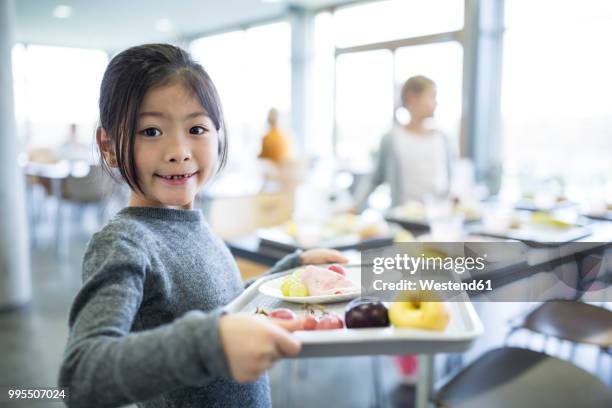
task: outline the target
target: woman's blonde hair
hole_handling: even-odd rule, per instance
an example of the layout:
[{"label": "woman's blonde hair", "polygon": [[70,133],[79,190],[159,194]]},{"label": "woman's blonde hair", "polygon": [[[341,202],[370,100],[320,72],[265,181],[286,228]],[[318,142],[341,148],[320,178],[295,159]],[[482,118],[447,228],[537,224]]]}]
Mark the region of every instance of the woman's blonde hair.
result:
[{"label": "woman's blonde hair", "polygon": [[414,94],[419,95],[423,93],[427,89],[435,88],[436,86],[435,82],[429,78],[425,76],[421,75],[417,75],[409,78],[402,87],[400,97],[401,95],[401,104],[404,105],[408,94]]}]

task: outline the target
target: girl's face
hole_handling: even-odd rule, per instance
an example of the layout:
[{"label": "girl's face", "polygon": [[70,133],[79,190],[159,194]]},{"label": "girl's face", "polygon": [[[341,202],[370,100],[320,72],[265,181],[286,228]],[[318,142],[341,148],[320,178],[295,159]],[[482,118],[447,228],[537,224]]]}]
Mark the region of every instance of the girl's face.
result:
[{"label": "girl's face", "polygon": [[144,193],[132,191],[129,206],[139,206],[192,209],[194,199],[197,193],[214,175],[218,158],[218,133],[213,123],[193,93],[179,82],[150,89],[145,95],[138,115],[135,142],[135,165],[139,182]]}]

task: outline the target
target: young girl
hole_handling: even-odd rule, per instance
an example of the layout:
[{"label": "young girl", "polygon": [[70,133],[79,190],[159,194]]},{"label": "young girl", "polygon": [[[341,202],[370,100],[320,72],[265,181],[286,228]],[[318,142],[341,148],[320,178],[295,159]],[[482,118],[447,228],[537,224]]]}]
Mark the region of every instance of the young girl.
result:
[{"label": "young girl", "polygon": [[433,116],[437,105],[436,98],[436,85],[432,80],[424,76],[415,76],[408,79],[402,87],[401,96],[402,105],[410,112],[410,120],[405,126],[396,126],[382,138],[374,173],[370,181],[358,192],[355,207],[360,210],[365,208],[370,193],[382,183],[389,183],[391,194],[391,206],[397,206],[412,200],[423,201],[426,195],[440,195],[448,192],[450,181],[450,170],[453,150],[446,136],[442,132],[426,127],[426,121]]},{"label": "young girl", "polygon": [[[297,329],[294,323],[264,321],[249,315],[224,313],[223,306],[239,295],[243,288],[238,269],[227,247],[211,231],[199,210],[193,210],[194,196],[225,163],[227,147],[219,98],[208,74],[184,51],[172,45],[154,44],[130,48],[114,57],[105,71],[100,94],[100,124],[96,137],[104,165],[118,170],[132,191],[129,206],[121,211],[99,232],[92,237],[83,259],[83,286],[75,298],[69,317],[70,333],[59,377],[60,386],[69,387],[69,405],[76,407],[110,407],[136,402],[143,407],[263,407],[271,405],[268,381],[265,371],[279,358],[297,354],[301,346],[288,332]],[[290,255],[279,262],[269,274],[307,263],[346,262],[337,251],[313,250]]]}]

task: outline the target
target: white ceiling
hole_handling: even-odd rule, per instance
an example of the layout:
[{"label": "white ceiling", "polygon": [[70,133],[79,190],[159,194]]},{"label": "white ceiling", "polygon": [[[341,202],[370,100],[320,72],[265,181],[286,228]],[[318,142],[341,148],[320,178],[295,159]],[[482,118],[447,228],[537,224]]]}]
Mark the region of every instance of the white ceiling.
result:
[{"label": "white ceiling", "polygon": [[[158,41],[167,41],[174,38],[194,35],[277,17],[284,14],[290,6],[295,6],[313,9],[353,2],[353,0],[278,0],[274,2],[258,0],[15,0],[17,18],[15,26],[15,38],[17,42],[117,50],[136,44]],[[53,17],[52,13],[56,6],[62,4],[72,7],[72,16],[64,19]],[[173,32],[163,33],[155,29],[156,22],[161,18],[170,19],[174,28]]]}]

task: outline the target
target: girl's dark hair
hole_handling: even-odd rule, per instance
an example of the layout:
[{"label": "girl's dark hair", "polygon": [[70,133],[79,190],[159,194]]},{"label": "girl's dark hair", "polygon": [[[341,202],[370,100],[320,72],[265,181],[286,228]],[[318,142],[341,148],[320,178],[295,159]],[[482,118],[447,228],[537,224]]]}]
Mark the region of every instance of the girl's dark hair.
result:
[{"label": "girl's dark hair", "polygon": [[[110,143],[109,147],[114,153],[121,176],[134,191],[142,191],[136,172],[134,153],[134,147],[139,110],[146,92],[153,87],[164,85],[177,81],[181,82],[192,91],[212,121],[219,135],[219,162],[218,171],[224,167],[227,159],[228,146],[220,99],[212,81],[201,65],[193,60],[189,53],[178,47],[168,44],[147,44],[130,48],[113,57],[106,69],[101,85],[99,102],[100,118],[100,125],[107,133]],[[109,174],[113,175],[103,155],[101,155],[101,165]]]}]

